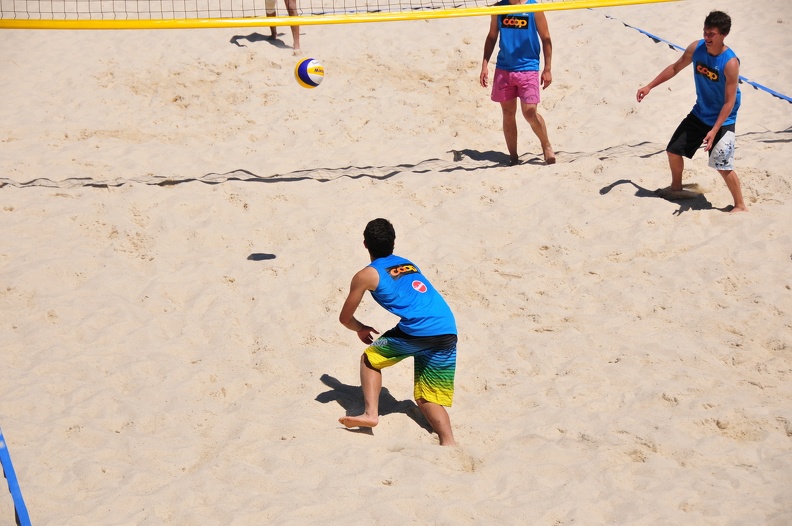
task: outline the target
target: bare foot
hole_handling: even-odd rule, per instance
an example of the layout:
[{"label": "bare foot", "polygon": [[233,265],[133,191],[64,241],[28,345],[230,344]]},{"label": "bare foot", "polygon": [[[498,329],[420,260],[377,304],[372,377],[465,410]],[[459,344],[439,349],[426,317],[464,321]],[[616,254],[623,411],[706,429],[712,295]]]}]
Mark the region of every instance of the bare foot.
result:
[{"label": "bare foot", "polygon": [[359,427],[367,427],[374,428],[378,423],[378,417],[370,417],[364,414],[357,416],[347,416],[339,418],[338,421],[343,425],[348,428]]},{"label": "bare foot", "polygon": [[543,148],[543,152],[546,164],[550,165],[555,164],[556,160],[555,154],[551,146],[547,145],[549,146],[547,146]]},{"label": "bare foot", "polygon": [[731,213],[748,212],[748,211],[747,207],[743,206],[739,207],[734,207],[728,212]]},{"label": "bare foot", "polygon": [[303,54],[300,48],[297,48],[293,50],[293,56],[300,56]]}]

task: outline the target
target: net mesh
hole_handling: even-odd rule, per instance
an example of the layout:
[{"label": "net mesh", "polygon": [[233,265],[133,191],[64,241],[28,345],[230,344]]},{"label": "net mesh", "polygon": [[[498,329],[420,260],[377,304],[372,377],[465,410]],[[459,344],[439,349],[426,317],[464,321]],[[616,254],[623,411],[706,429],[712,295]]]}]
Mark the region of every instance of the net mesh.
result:
[{"label": "net mesh", "polygon": [[[265,0],[0,0],[0,27],[39,27],[34,24],[18,25],[2,22],[15,21],[108,21],[146,21],[240,19],[266,17]],[[482,9],[493,5],[498,0],[297,0],[298,18],[328,15],[415,13],[421,19],[420,12],[444,11]],[[670,1],[674,0],[538,0],[539,10],[559,8],[573,8],[596,7],[600,5],[621,5]],[[276,0],[276,13],[278,17],[288,17],[284,0]],[[51,27],[42,24],[42,28]]]}]

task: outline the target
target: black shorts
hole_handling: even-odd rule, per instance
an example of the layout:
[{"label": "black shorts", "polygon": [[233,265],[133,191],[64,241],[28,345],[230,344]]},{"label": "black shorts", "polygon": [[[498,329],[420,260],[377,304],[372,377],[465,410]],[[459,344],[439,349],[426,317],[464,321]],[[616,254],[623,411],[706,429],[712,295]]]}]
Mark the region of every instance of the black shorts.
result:
[{"label": "black shorts", "polygon": [[[712,127],[704,123],[691,113],[680,123],[669,142],[666,151],[670,153],[692,158],[698,149],[701,148],[703,141],[707,134],[711,131]],[[721,126],[713,142],[713,145],[718,144],[725,133],[735,131],[735,124]],[[714,148],[710,150],[709,155],[712,155]]]}]

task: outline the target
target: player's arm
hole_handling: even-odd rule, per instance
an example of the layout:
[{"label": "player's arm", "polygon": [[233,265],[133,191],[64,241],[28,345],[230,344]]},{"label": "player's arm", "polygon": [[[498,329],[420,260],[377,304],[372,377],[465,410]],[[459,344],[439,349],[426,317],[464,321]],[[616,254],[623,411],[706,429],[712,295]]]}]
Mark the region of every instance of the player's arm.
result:
[{"label": "player's arm", "polygon": [[692,63],[692,57],[698,43],[698,41],[694,41],[687,48],[679,59],[661,71],[656,78],[647,85],[639,89],[636,96],[638,102],[641,102],[644,97],[655,87],[671,79]]},{"label": "player's arm", "polygon": [[541,76],[541,84],[543,89],[548,87],[552,82],[551,63],[552,65],[552,43],[549,28],[545,14],[541,11],[534,14],[537,30],[541,43],[544,61],[544,67]]},{"label": "player's arm", "polygon": [[345,301],[339,316],[340,323],[349,329],[357,333],[360,340],[367,344],[372,343],[373,339],[372,333],[379,334],[379,332],[356,319],[354,315],[366,291],[373,290],[378,286],[379,276],[375,269],[369,266],[358,272],[352,279],[349,293]]},{"label": "player's arm", "polygon": [[731,113],[735,104],[739,78],[739,61],[736,57],[729,60],[724,69],[725,76],[726,80],[725,85],[725,94],[724,103],[717,119],[711,130],[704,139],[705,151],[709,151],[714,145],[714,139],[720,128]]},{"label": "player's arm", "polygon": [[488,83],[488,65],[498,39],[498,26],[497,15],[492,15],[490,26],[487,36],[485,40],[482,64],[480,75],[480,83],[482,87],[487,87]]}]

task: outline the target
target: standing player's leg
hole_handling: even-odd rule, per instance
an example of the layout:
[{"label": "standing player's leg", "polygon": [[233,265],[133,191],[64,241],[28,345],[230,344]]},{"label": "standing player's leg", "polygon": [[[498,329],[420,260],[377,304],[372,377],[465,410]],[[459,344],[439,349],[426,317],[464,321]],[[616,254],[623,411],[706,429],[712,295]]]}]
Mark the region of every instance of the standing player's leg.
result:
[{"label": "standing player's leg", "polygon": [[[274,17],[277,15],[276,10],[276,0],[265,0],[265,4],[266,14],[267,17]],[[271,34],[269,39],[277,39],[277,30],[276,26],[270,26]]]},{"label": "standing player's leg", "polygon": [[554,152],[549,140],[545,122],[543,118],[537,111],[537,104],[527,104],[521,101],[521,107],[523,116],[530,125],[533,131],[539,140],[545,160],[547,164],[554,164],[556,160]]},{"label": "standing player's leg", "polygon": [[[294,25],[290,27],[293,38],[293,45],[294,55],[301,55],[300,39],[299,30],[299,26]],[[287,11],[289,16],[298,16],[297,5],[297,0],[285,0]]]},{"label": "standing player's leg", "polygon": [[455,442],[449,416],[447,410],[441,405],[427,401],[423,399],[417,399],[416,403],[424,416],[438,435],[440,446],[455,446]]},{"label": "standing player's leg", "polygon": [[508,101],[500,102],[502,113],[502,123],[504,136],[509,154],[510,160],[510,165],[514,166],[519,163],[519,157],[517,151],[517,146],[518,132],[516,120],[517,99],[515,98]]},{"label": "standing player's leg", "polygon": [[672,180],[670,188],[666,189],[672,192],[681,192],[683,189],[684,156],[691,160],[701,146],[704,139],[711,128],[702,122],[691,113],[686,116],[678,126],[672,135],[666,148],[671,176]]},{"label": "standing player's leg", "polygon": [[517,151],[517,144],[518,132],[516,118],[517,107],[518,87],[514,82],[514,74],[500,69],[496,67],[494,74],[492,83],[491,100],[500,104],[502,112],[502,127],[504,136],[509,154],[511,166],[519,164],[519,157]]},{"label": "standing player's leg", "polygon": [[382,384],[382,369],[394,365],[415,352],[408,342],[394,335],[394,328],[381,336],[366,348],[360,360],[360,377],[364,400],[364,413],[356,416],[346,416],[339,418],[339,422],[347,427],[375,427],[378,423],[378,405]]},{"label": "standing player's leg", "polygon": [[684,169],[684,158],[680,155],[671,152],[667,152],[668,160],[672,178],[672,181],[670,189],[673,191],[680,191],[683,189],[682,184],[682,177]]},{"label": "standing player's leg", "polygon": [[714,138],[714,146],[710,149],[710,153],[708,165],[718,171],[723,178],[732,196],[734,203],[734,207],[730,212],[735,212],[748,211],[742,195],[740,182],[734,169],[734,157],[736,138],[734,130],[734,125],[728,125],[721,128]]},{"label": "standing player's leg", "polygon": [[375,427],[378,423],[378,406],[379,398],[382,386],[382,372],[372,367],[365,353],[361,355],[360,366],[360,374],[361,386],[364,398],[364,413],[357,416],[346,416],[339,418],[339,422],[346,427]]},{"label": "standing player's leg", "polygon": [[456,363],[456,337],[452,341],[446,340],[439,344],[444,347],[430,348],[426,351],[415,355],[414,368],[414,397],[419,408],[438,436],[441,446],[452,446],[456,445],[449,416],[446,407],[452,406],[454,391],[454,383]]},{"label": "standing player's leg", "polygon": [[732,213],[737,212],[743,212],[748,211],[743,199],[740,182],[735,171],[733,170],[718,170],[725,182],[731,194],[734,201],[734,207],[731,211]]}]

